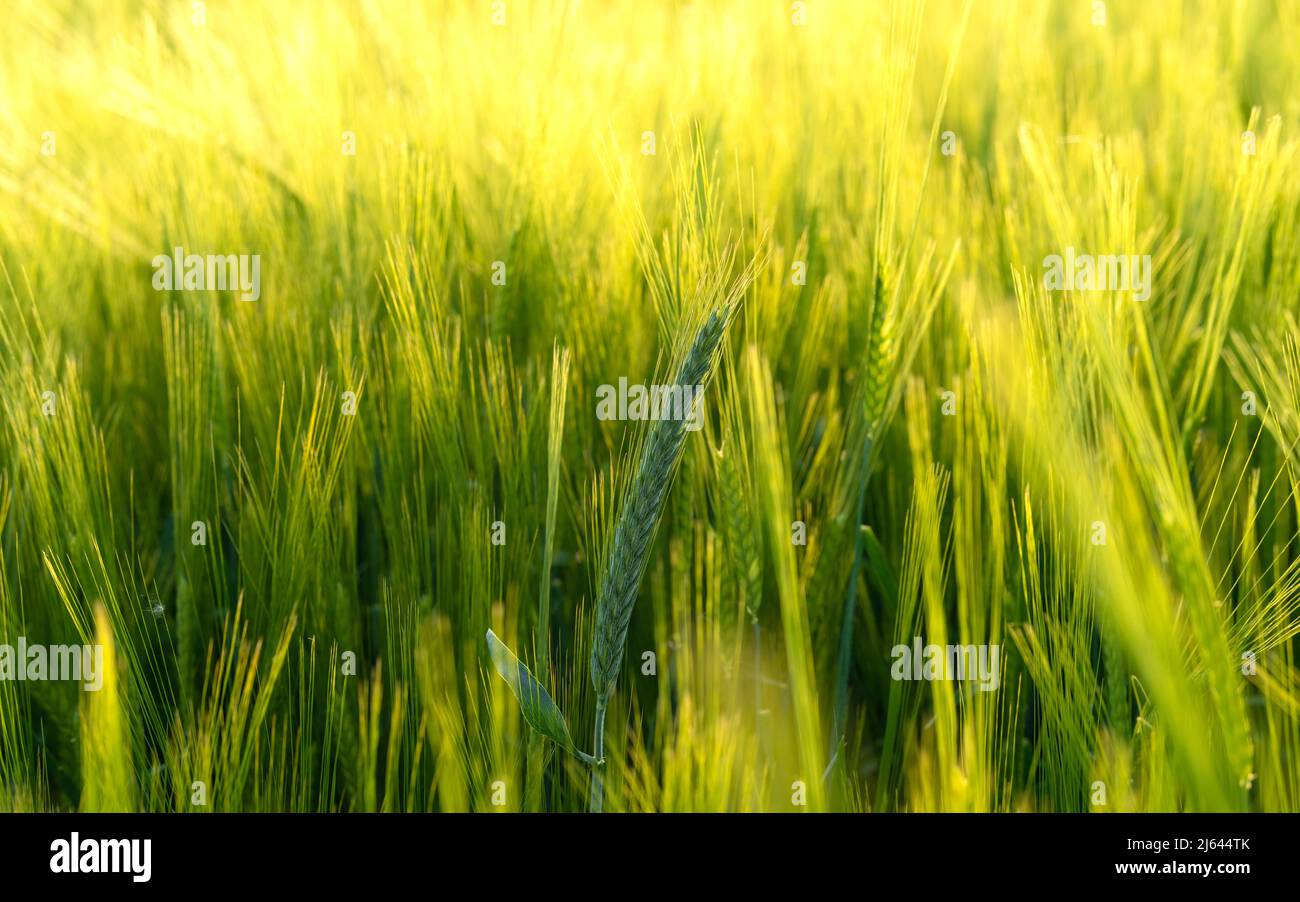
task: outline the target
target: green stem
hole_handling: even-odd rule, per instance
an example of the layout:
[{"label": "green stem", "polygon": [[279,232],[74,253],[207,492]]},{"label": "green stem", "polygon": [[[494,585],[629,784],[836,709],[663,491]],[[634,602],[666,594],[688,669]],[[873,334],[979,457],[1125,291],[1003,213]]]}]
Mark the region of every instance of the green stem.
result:
[{"label": "green stem", "polygon": [[607,701],[601,698],[597,703],[594,732],[594,758],[595,762],[592,767],[592,778],[590,786],[589,807],[589,813],[602,813],[603,808],[604,768],[604,729]]},{"label": "green stem", "polygon": [[833,721],[830,751],[831,760],[835,760],[842,738],[847,710],[847,687],[849,675],[857,585],[862,553],[862,534],[861,523],[864,512],[867,482],[871,457],[874,449],[874,439],[870,432],[864,446],[857,502],[853,524],[854,540],[854,553],[849,583],[844,602],[836,674]]},{"label": "green stem", "polygon": [[[541,583],[539,587],[537,666],[539,678],[545,686],[551,682],[549,654],[550,572],[553,532],[553,518],[548,517],[542,564]],[[545,750],[541,736],[535,731],[531,731],[528,747],[527,768],[527,787],[526,810],[532,812],[541,811],[544,793]]]}]

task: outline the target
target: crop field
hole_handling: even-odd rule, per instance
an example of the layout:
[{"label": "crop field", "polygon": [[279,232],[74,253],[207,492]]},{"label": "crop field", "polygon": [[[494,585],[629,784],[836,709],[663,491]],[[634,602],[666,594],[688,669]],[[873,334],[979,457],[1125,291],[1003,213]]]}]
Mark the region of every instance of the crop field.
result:
[{"label": "crop field", "polygon": [[0,811],[125,812],[1300,812],[1300,0],[5,0],[0,27]]}]

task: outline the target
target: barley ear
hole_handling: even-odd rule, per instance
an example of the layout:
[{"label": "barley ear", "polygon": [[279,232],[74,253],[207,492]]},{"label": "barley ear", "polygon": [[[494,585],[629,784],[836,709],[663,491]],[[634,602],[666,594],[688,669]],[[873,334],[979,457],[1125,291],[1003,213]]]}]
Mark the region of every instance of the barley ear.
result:
[{"label": "barley ear", "polygon": [[[626,496],[618,519],[599,592],[590,665],[593,686],[599,701],[608,701],[622,662],[627,630],[673,474],[682,452],[686,435],[685,417],[660,419],[654,422],[640,459],[638,470]],[[714,369],[718,349],[732,311],[725,307],[714,311],[698,331],[676,377],[675,385],[702,389]]]}]

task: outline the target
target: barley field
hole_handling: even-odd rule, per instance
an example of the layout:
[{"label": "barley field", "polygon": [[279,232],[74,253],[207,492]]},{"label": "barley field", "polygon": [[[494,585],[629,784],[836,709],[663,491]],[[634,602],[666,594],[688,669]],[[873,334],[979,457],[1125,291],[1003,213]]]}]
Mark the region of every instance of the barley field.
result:
[{"label": "barley field", "polygon": [[1295,0],[276,0],[6,0],[0,53],[0,811],[967,812],[1300,811],[1300,137],[1300,3]]}]

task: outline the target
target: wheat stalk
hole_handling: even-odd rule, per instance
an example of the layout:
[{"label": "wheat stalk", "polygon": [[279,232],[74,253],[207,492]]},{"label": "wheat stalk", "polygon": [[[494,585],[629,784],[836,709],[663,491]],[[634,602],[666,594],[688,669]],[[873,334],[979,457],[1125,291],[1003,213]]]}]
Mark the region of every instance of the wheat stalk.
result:
[{"label": "wheat stalk", "polygon": [[[643,450],[636,475],[628,491],[615,530],[597,602],[596,620],[590,662],[590,672],[597,699],[594,758],[603,764],[603,738],[605,714],[623,658],[628,627],[672,477],[685,444],[687,410],[682,417],[655,421]],[[673,384],[696,390],[696,403],[715,366],[717,352],[734,308],[724,307],[715,310],[699,329]],[[599,768],[593,772],[590,809],[598,813],[602,809],[603,781]]]},{"label": "wheat stalk", "polygon": [[[608,701],[622,661],[626,636],[638,589],[662,512],[668,488],[683,448],[686,432],[685,419],[665,418],[654,423],[615,529],[612,546],[598,598],[595,629],[590,663],[592,682],[599,702]],[[702,387],[713,370],[715,354],[724,332],[727,318],[723,310],[714,312],[699,330],[674,384],[683,387]]]}]

